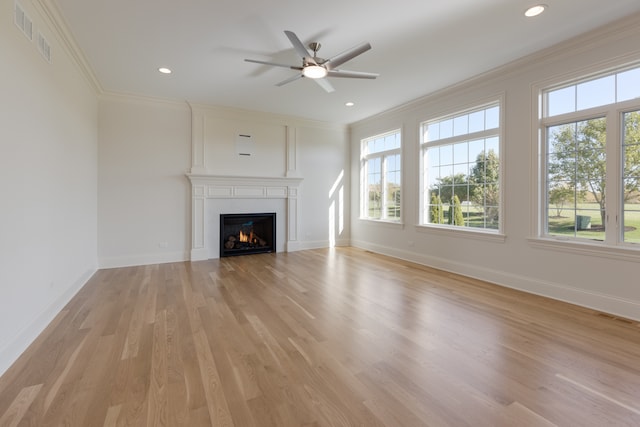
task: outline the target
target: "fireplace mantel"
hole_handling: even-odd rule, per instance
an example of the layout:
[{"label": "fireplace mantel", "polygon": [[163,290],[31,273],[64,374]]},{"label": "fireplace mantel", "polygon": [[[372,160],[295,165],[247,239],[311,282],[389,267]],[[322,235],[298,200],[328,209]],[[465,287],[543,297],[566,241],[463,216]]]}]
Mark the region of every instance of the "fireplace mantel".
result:
[{"label": "fireplace mantel", "polygon": [[[223,190],[220,197],[235,197],[243,197],[247,190],[266,189],[274,189],[297,188],[302,181],[302,178],[280,177],[233,176],[227,175],[193,174],[186,174],[193,186],[197,185],[204,186],[216,191]],[[233,189],[236,193],[225,193],[224,189]],[[255,192],[250,191],[251,195]],[[217,197],[213,194],[211,197]]]},{"label": "fireplace mantel", "polygon": [[294,251],[298,249],[298,204],[299,188],[303,178],[284,177],[230,176],[203,174],[186,174],[192,186],[192,238],[191,261],[204,260],[209,258],[207,247],[205,240],[207,221],[205,217],[205,199],[286,199],[286,251]]}]

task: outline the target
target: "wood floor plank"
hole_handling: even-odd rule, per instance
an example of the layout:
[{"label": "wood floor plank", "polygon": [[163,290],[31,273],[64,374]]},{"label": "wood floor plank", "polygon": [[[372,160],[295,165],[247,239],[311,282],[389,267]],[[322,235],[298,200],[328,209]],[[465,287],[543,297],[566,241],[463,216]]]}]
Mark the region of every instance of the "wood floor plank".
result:
[{"label": "wood floor plank", "polygon": [[168,350],[167,315],[166,310],[156,314],[154,326],[153,339],[153,348],[151,358],[151,370],[149,392],[147,410],[147,426],[151,427],[156,426],[168,426],[167,412],[168,398],[167,399],[168,377]]},{"label": "wood floor plank", "polygon": [[119,417],[121,409],[122,409],[122,405],[115,405],[117,406],[113,406],[109,407],[103,424],[103,427],[116,427],[117,425],[117,421]]},{"label": "wood floor plank", "polygon": [[68,359],[65,367],[63,371],[56,379],[53,385],[49,389],[45,398],[44,405],[44,413],[47,413],[55,396],[59,393],[62,384],[67,378],[69,372],[73,366],[79,353],[83,348],[86,341],[86,336],[76,348]]},{"label": "wood floor plank", "polygon": [[207,406],[210,418],[213,425],[230,426],[234,425],[222,386],[219,373],[217,369],[204,331],[201,329],[193,335],[195,335],[196,351],[198,355],[201,376],[207,400]]},{"label": "wood floor plank", "polygon": [[39,384],[22,389],[0,418],[0,427],[14,427],[18,425],[34,400],[42,388],[42,384]]},{"label": "wood floor plank", "polygon": [[629,426],[640,425],[640,330],[639,323],[354,248],[337,248],[99,270],[0,380],[0,427],[26,425],[49,426],[257,426],[394,426]]}]

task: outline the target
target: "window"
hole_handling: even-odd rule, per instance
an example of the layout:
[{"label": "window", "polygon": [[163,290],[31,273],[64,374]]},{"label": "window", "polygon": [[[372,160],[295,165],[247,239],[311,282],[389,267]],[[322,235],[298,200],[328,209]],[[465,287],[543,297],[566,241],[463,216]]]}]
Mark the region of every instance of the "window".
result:
[{"label": "window", "polygon": [[500,107],[498,101],[489,104],[442,118],[421,123],[421,144],[423,175],[422,182],[421,224],[442,224],[454,227],[465,227],[495,232],[500,229],[501,198],[500,181]]},{"label": "window", "polygon": [[401,136],[400,129],[365,139],[361,141],[361,180],[362,184],[361,207],[361,218],[400,222],[401,216]]},{"label": "window", "polygon": [[542,91],[542,167],[541,236],[586,241],[600,242],[606,245],[635,244],[640,243],[640,67],[611,73],[557,88]]}]

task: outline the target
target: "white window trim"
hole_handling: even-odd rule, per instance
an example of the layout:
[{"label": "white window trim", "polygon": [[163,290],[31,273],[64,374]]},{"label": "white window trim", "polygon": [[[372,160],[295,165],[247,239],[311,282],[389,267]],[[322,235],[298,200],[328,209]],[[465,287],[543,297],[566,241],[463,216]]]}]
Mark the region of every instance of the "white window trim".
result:
[{"label": "white window trim", "polygon": [[357,220],[366,223],[370,223],[385,226],[392,228],[395,228],[404,229],[405,224],[401,221],[393,221],[385,219],[379,219],[363,217],[361,217]]},{"label": "white window trim", "polygon": [[[404,148],[404,136],[403,127],[400,126],[386,131],[377,132],[370,136],[365,137],[360,140],[360,195],[359,220],[374,223],[381,223],[403,227],[404,225],[404,197],[407,197],[401,193],[401,203],[400,216],[397,221],[386,218],[374,218],[364,215],[367,208],[368,192],[365,184],[367,175],[366,162],[372,157],[380,157],[383,159],[390,155],[400,155],[401,174],[400,181],[400,187],[402,192],[404,192],[404,171],[405,167],[403,154]],[[362,155],[364,142],[378,137],[396,133],[400,133],[400,147],[395,149],[384,151],[370,155]],[[384,182],[386,171],[386,162],[382,161],[382,179]],[[384,213],[386,208],[386,197],[383,197],[383,201],[381,209]]]},{"label": "white window trim", "polygon": [[[418,127],[418,170],[420,175],[419,184],[419,202],[417,215],[418,221],[416,228],[423,231],[432,231],[436,233],[454,236],[461,233],[476,238],[484,238],[491,241],[506,241],[506,236],[504,229],[504,220],[506,213],[505,193],[506,155],[505,127],[506,96],[503,92],[495,96],[491,96],[455,109],[451,108],[439,114],[434,114],[433,118],[421,120]],[[499,105],[499,125],[498,132],[484,131],[473,133],[474,137],[478,135],[499,135],[499,150],[500,168],[499,172],[500,186],[500,199],[498,229],[492,229],[456,226],[445,224],[432,224],[424,222],[424,177],[423,148],[427,143],[423,143],[422,129],[424,124],[452,117],[462,113],[482,109],[495,104]],[[469,134],[462,136],[446,138],[447,143],[469,140]],[[440,145],[443,140],[436,141],[432,146]]]},{"label": "white window trim", "polygon": [[[617,103],[615,108],[604,106],[559,115],[548,118],[544,117],[544,106],[543,97],[545,92],[590,80],[609,73],[622,71],[626,68],[640,67],[640,56],[630,55],[601,63],[560,76],[536,82],[531,85],[531,110],[532,114],[531,139],[531,168],[530,191],[532,212],[528,242],[532,247],[581,255],[588,255],[603,258],[640,262],[640,245],[621,242],[615,245],[609,243],[610,238],[605,242],[564,236],[552,236],[544,234],[546,218],[542,211],[542,207],[545,202],[546,178],[545,166],[546,162],[543,133],[546,127],[578,120],[592,118],[599,113],[601,117],[607,117],[607,113],[615,109],[616,114],[637,110],[638,100],[630,100]],[[616,201],[619,200],[619,190],[621,185],[618,181],[621,157],[619,136],[620,128],[613,131],[618,139],[615,143],[617,164],[615,174],[607,182],[608,188],[613,188],[616,192]],[[607,148],[611,138],[607,133]],[[611,180],[616,182],[610,187]]]},{"label": "white window trim", "polygon": [[506,240],[506,235],[502,233],[492,229],[488,231],[484,229],[480,228],[452,226],[447,224],[417,224],[415,227],[416,231],[422,233],[454,237],[460,237],[469,238],[477,240],[497,242],[504,243]]},{"label": "white window trim", "polygon": [[566,238],[536,237],[531,237],[527,239],[532,247],[545,250],[551,250],[580,255],[587,255],[599,258],[606,258],[618,260],[632,261],[640,263],[640,250],[626,247],[619,247],[606,245],[597,241],[581,240]]}]

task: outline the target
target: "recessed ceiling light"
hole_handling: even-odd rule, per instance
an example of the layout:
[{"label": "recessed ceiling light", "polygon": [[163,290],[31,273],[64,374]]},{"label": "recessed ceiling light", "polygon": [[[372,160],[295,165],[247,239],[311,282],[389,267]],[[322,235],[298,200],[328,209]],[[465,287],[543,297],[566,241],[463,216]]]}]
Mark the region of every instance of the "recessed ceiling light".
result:
[{"label": "recessed ceiling light", "polygon": [[547,5],[543,4],[538,4],[540,5],[536,5],[529,8],[525,11],[525,16],[528,17],[534,17],[539,15],[545,11],[547,7]]},{"label": "recessed ceiling light", "polygon": [[171,74],[172,72],[172,70],[168,68],[162,67],[158,69],[159,72],[165,74]]},{"label": "recessed ceiling light", "polygon": [[354,102],[346,102],[345,105],[347,107],[351,107],[355,105]]}]

